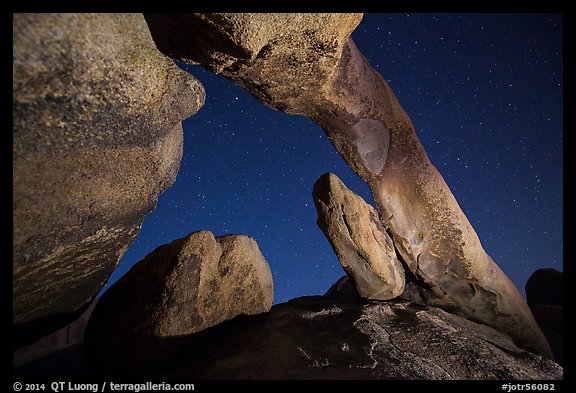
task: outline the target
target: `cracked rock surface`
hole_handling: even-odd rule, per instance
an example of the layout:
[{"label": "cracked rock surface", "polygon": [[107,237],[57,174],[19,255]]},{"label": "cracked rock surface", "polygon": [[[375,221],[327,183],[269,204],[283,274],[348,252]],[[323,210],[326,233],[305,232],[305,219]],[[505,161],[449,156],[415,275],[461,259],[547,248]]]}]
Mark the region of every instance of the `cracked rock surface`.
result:
[{"label": "cracked rock surface", "polygon": [[160,378],[209,379],[499,379],[506,380],[529,379],[562,379],[563,368],[550,360],[518,348],[508,335],[434,307],[423,307],[407,301],[394,301],[386,302],[358,300],[338,300],[319,297],[303,297],[273,307],[269,313],[253,317],[235,318],[199,335],[194,350],[187,352],[154,376]]}]

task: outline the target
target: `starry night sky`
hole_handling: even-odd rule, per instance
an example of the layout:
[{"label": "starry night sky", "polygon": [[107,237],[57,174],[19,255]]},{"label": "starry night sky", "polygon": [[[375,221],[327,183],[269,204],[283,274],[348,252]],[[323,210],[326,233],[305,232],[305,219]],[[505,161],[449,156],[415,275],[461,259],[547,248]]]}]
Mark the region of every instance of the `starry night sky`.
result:
[{"label": "starry night sky", "polygon": [[[352,36],[364,56],[387,80],[414,124],[418,135],[432,162],[440,171],[478,234],[485,249],[522,292],[529,275],[540,267],[553,267],[563,271],[562,211],[563,179],[563,88],[562,15],[553,14],[366,14]],[[344,272],[329,243],[316,224],[317,215],[311,195],[313,184],[325,172],[335,172],[346,185],[373,205],[373,200],[365,183],[351,171],[318,126],[302,116],[294,116],[270,109],[225,78],[208,72],[199,66],[183,66],[202,82],[207,94],[206,104],[199,113],[184,121],[184,154],[176,182],[159,198],[158,207],[145,219],[141,232],[113,274],[106,288],[156,247],[202,229],[210,230],[216,235],[239,233],[255,238],[273,273],[276,303],[306,295],[323,294]]]}]

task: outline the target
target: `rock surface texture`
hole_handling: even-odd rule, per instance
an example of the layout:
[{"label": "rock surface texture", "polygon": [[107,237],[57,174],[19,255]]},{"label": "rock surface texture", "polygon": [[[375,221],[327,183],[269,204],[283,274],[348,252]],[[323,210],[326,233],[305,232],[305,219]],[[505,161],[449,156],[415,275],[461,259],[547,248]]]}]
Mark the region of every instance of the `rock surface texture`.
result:
[{"label": "rock surface texture", "polygon": [[220,73],[246,89],[266,105],[293,114],[304,114],[322,127],[336,148],[351,167],[371,188],[383,225],[389,231],[399,255],[417,278],[427,286],[430,296],[427,302],[508,333],[521,346],[551,356],[550,348],[519,291],[484,250],[477,235],[440,174],[430,161],[416,135],[413,125],[383,77],[369,65],[349,36],[361,19],[362,14],[145,14],[146,19],[158,48],[167,55],[192,63],[198,63],[215,72]]},{"label": "rock surface texture", "polygon": [[85,338],[86,356],[90,363],[97,366],[119,367],[149,365],[164,361],[185,348],[186,337],[241,314],[251,315],[269,311],[273,301],[273,285],[271,272],[255,241],[249,237],[241,235],[229,235],[216,238],[209,231],[200,231],[158,248],[137,264],[106,292],[102,296],[90,319]]},{"label": "rock surface texture", "polygon": [[260,379],[412,379],[436,379],[553,380],[563,378],[563,368],[547,358],[517,348],[508,335],[433,307],[423,307],[407,301],[371,302],[360,299],[329,299],[321,297],[307,297],[274,306],[269,313],[253,316],[242,316],[196,334],[185,344],[189,347],[172,361],[152,370],[145,370],[140,367],[120,370],[100,369],[82,364],[81,348],[69,348],[21,368],[15,369],[15,376],[19,378],[129,378],[161,380]]},{"label": "rock surface texture", "polygon": [[559,365],[543,357],[518,348],[507,335],[488,327],[433,307],[422,307],[406,301],[370,302],[359,300],[337,300],[318,297],[296,299],[276,306],[268,313],[252,318],[240,318],[220,325],[199,338],[195,351],[188,351],[155,376],[163,378],[198,379],[500,379],[504,380],[561,379],[563,371]]},{"label": "rock surface texture", "polygon": [[404,269],[397,258],[391,238],[386,232],[375,209],[364,201],[361,197],[349,190],[336,175],[329,173],[321,176],[314,186],[313,197],[318,213],[318,224],[332,245],[344,269],[353,279],[357,290],[361,297],[368,299],[385,300],[392,299],[403,293],[405,281]]},{"label": "rock surface texture", "polygon": [[156,50],[142,14],[13,14],[13,320],[16,332],[32,332],[37,327],[36,336],[48,333],[48,319],[54,331],[78,316],[99,291],[138,232],[144,217],[155,207],[157,198],[175,179],[182,155],[182,120],[197,112],[204,102],[205,94],[201,84]]}]

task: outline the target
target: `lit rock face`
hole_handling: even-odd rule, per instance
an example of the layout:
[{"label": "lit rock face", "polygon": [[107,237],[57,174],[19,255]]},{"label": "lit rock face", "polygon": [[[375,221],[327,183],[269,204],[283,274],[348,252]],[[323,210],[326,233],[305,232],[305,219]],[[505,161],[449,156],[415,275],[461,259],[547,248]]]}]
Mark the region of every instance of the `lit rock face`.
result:
[{"label": "lit rock face", "polygon": [[404,287],[404,270],[397,258],[391,238],[386,232],[375,209],[364,201],[361,197],[349,190],[336,175],[329,173],[321,176],[314,186],[313,195],[318,213],[318,224],[332,245],[344,269],[352,278],[360,296],[367,299],[384,300],[392,299],[402,294]]},{"label": "lit rock face", "polygon": [[156,50],[142,14],[13,14],[13,323],[22,343],[59,328],[79,316],[102,287],[131,242],[136,237],[145,216],[155,207],[158,195],[175,181],[182,154],[182,120],[197,112],[204,103],[205,95],[200,83]]},{"label": "lit rock face", "polygon": [[246,89],[266,105],[293,114],[304,114],[322,127],[336,148],[351,167],[371,188],[383,225],[390,233],[397,251],[414,275],[429,288],[430,304],[452,311],[510,334],[520,346],[551,356],[550,348],[519,291],[486,253],[470,223],[458,205],[443,178],[429,160],[416,135],[413,125],[383,77],[369,65],[349,36],[361,18],[361,14],[146,14],[146,20],[159,50],[168,55],[192,63],[199,63],[208,69],[222,74]]},{"label": "lit rock face", "polygon": [[319,91],[336,67],[347,39],[362,18],[362,14],[332,13],[265,13],[163,14],[144,14],[154,41],[160,51],[173,58],[194,64],[199,63],[211,71],[224,74],[246,89],[267,105],[291,113],[303,113],[310,110],[309,103],[313,102]]},{"label": "lit rock face", "polygon": [[137,264],[106,292],[101,297],[90,319],[85,336],[85,348],[87,360],[96,367],[121,367],[146,366],[165,361],[186,348],[186,337],[239,315],[252,315],[269,311],[273,301],[273,285],[271,272],[254,239],[241,235],[229,235],[216,238],[209,231],[200,231],[159,247]]}]

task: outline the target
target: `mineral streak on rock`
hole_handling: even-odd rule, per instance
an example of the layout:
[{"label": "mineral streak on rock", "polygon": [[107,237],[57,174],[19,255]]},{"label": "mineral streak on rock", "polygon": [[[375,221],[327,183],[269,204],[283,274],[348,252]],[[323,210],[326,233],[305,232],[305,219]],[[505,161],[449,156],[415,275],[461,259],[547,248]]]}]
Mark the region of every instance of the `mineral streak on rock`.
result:
[{"label": "mineral streak on rock", "polygon": [[13,320],[15,331],[38,322],[39,335],[48,333],[38,321],[63,317],[51,327],[55,330],[68,322],[67,316],[81,311],[99,291],[138,232],[143,219],[156,205],[157,196],[175,181],[182,154],[182,129],[180,121],[198,111],[204,102],[204,90],[200,83],[156,50],[142,14],[13,14]]},{"label": "mineral streak on rock", "polygon": [[353,141],[356,146],[357,151],[363,163],[369,171],[375,174],[379,174],[385,165],[389,147],[390,139],[390,132],[380,121],[372,119],[362,119],[351,128],[355,135]]},{"label": "mineral streak on rock", "polygon": [[128,367],[148,366],[165,361],[186,348],[185,341],[186,337],[239,315],[251,315],[269,311],[273,301],[273,285],[271,271],[253,238],[241,235],[229,235],[216,238],[209,231],[200,231],[158,248],[137,264],[106,292],[101,297],[90,319],[85,338],[86,357],[95,367]]},{"label": "mineral streak on rock", "polygon": [[404,287],[404,270],[395,253],[393,243],[379,219],[376,210],[368,204],[359,196],[348,189],[336,175],[329,173],[321,176],[314,186],[313,195],[318,213],[318,224],[330,242],[344,269],[352,278],[361,297],[368,299],[385,300],[392,299],[402,294]]},{"label": "mineral streak on rock", "polygon": [[519,291],[485,252],[473,228],[460,208],[442,177],[430,161],[416,135],[413,125],[383,77],[369,65],[349,36],[361,19],[361,14],[214,14],[160,15],[148,14],[146,18],[157,46],[164,53],[189,62],[198,63],[229,78],[246,89],[266,105],[293,114],[304,114],[322,127],[336,148],[351,167],[371,188],[382,222],[392,236],[395,247],[412,272],[429,286],[434,295],[434,304],[508,333],[522,346],[551,356],[550,348]]}]

